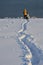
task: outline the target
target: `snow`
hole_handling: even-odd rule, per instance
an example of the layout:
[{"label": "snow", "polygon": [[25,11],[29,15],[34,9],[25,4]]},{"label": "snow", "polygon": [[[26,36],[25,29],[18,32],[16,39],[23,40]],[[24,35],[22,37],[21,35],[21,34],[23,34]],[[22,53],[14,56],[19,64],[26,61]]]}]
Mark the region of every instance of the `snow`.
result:
[{"label": "snow", "polygon": [[30,19],[31,22],[27,24],[27,28],[26,33],[29,34],[33,35],[34,36],[36,45],[39,46],[43,51],[43,18],[38,18],[36,19]]},{"label": "snow", "polygon": [[0,65],[42,65],[43,63],[43,18],[33,18],[35,19],[31,18],[28,20],[21,18],[3,18],[5,19],[0,19]]},{"label": "snow", "polygon": [[22,55],[22,51],[19,45],[18,44],[16,39],[18,30],[20,29],[20,26],[22,22],[20,24],[20,18],[18,22],[18,19],[0,19],[0,30],[1,28],[0,33],[0,65],[20,65],[22,62],[21,58],[18,57]]}]

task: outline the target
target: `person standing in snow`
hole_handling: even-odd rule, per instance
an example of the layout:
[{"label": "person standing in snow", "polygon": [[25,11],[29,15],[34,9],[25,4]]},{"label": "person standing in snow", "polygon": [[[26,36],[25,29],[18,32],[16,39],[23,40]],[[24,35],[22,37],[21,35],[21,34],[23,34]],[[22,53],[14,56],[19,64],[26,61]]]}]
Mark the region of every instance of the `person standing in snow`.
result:
[{"label": "person standing in snow", "polygon": [[23,14],[25,19],[29,19],[30,17],[27,10],[25,9],[24,8]]}]

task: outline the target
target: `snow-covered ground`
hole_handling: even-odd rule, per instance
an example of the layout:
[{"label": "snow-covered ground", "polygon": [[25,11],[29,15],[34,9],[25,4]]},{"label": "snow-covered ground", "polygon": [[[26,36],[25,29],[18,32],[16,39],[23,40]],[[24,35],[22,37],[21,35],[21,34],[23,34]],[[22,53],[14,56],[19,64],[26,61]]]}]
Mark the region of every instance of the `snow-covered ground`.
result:
[{"label": "snow-covered ground", "polygon": [[35,42],[37,46],[39,46],[43,51],[43,18],[37,18],[35,19],[30,19],[30,23],[27,24],[27,26],[26,33],[31,35],[34,36]]},{"label": "snow-covered ground", "polygon": [[27,65],[43,65],[43,18],[39,19],[41,18],[37,18],[33,19],[32,18],[28,20],[27,20],[20,18],[16,19],[18,18],[3,18],[5,19],[0,19],[0,65],[24,65],[22,64]]},{"label": "snow-covered ground", "polygon": [[[18,30],[20,29],[20,26],[22,22],[19,18],[19,20],[17,19],[0,19],[0,65],[20,65],[22,62],[21,58],[18,57],[21,56],[22,52],[22,51],[19,45],[18,44],[16,39]],[[20,22],[21,22],[21,23],[20,24]]]}]

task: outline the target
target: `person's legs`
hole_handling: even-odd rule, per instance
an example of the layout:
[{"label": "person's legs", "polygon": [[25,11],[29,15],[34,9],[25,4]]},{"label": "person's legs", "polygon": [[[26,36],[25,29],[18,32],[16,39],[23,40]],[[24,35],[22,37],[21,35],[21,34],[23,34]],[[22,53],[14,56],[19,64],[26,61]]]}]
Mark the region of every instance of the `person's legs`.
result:
[{"label": "person's legs", "polygon": [[24,18],[27,19],[28,19],[27,15],[25,15]]},{"label": "person's legs", "polygon": [[26,18],[27,19],[28,19],[27,15]]}]

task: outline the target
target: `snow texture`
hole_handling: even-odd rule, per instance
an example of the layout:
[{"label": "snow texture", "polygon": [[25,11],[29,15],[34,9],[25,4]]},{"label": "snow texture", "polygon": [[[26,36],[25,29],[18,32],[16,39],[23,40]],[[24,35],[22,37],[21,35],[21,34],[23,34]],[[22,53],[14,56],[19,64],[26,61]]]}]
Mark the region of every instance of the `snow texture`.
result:
[{"label": "snow texture", "polygon": [[32,18],[28,20],[21,18],[3,18],[5,19],[0,19],[0,65],[43,65],[43,19],[41,18],[36,18],[34,19]]}]

